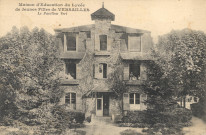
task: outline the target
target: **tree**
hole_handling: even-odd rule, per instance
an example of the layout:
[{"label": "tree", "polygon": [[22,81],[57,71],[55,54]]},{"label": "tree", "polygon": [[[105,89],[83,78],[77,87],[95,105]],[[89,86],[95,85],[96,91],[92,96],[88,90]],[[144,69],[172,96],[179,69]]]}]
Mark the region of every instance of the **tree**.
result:
[{"label": "tree", "polygon": [[156,50],[153,50],[153,54],[155,61],[150,63],[150,68],[148,71],[149,76],[144,88],[148,96],[146,103],[148,104],[148,108],[146,112],[146,121],[149,125],[149,133],[160,132],[163,134],[176,134],[181,131],[181,127],[191,119],[191,112],[185,109],[179,108],[177,104],[178,97],[183,98],[188,95],[196,96],[200,98],[200,102],[204,100],[206,96],[205,81],[205,72],[206,67],[205,63],[206,55],[206,36],[203,32],[186,29],[179,31],[173,31],[168,34],[161,36],[156,46]]},{"label": "tree", "polygon": [[0,38],[0,72],[1,76],[0,81],[0,103],[1,101],[0,108],[0,117],[1,121],[6,118],[12,118],[17,110],[17,108],[15,104],[16,92],[17,91],[21,90],[23,84],[22,81],[22,73],[24,72],[24,68],[22,63],[21,54],[21,44],[19,40],[19,30],[15,27],[13,27],[12,31],[5,36]]},{"label": "tree", "polygon": [[125,82],[123,79],[123,66],[121,62],[122,61],[119,55],[118,54],[116,61],[112,67],[113,71],[114,72],[111,72],[108,76],[108,78],[106,82],[109,87],[114,93],[114,98],[117,99],[119,107],[119,110],[122,111],[121,113],[123,114],[123,94],[128,91],[127,90]]},{"label": "tree", "polygon": [[5,96],[4,102],[4,106],[1,106],[5,112],[10,111],[6,107],[10,107],[7,102],[11,102],[16,108],[15,112],[13,111],[14,116],[20,121],[28,125],[37,124],[41,124],[41,128],[45,128],[41,131],[49,130],[49,127],[54,126],[54,121],[58,122],[56,118],[52,115],[52,108],[57,105],[64,90],[60,86],[60,79],[57,74],[62,70],[62,63],[58,56],[59,54],[58,47],[55,42],[55,37],[48,33],[42,29],[40,30],[36,28],[30,32],[25,26],[18,31],[16,28],[13,28],[12,33],[5,36],[1,38],[1,47],[3,48],[1,51],[1,67],[0,71],[3,76],[0,81],[2,82],[2,91],[1,96]]},{"label": "tree", "polygon": [[168,34],[165,35],[160,37],[156,47],[155,55],[158,60],[157,59],[158,66],[159,64],[162,68],[164,73],[164,75],[168,77],[170,81],[172,86],[176,92],[177,97],[178,96],[183,97],[187,95],[191,95],[199,97],[201,100],[206,98],[206,93],[205,85],[206,79],[205,75],[206,69],[206,34],[200,31],[198,31],[187,29],[183,29],[185,30],[177,31],[173,31]]}]

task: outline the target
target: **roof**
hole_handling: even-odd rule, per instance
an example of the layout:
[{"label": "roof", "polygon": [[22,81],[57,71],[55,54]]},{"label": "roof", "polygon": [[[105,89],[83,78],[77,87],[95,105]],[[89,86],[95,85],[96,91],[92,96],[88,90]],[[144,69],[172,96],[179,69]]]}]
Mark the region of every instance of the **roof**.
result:
[{"label": "roof", "polygon": [[99,19],[111,19],[113,22],[115,19],[115,15],[109,11],[105,8],[104,9],[104,5],[103,7],[91,14],[91,18],[92,20]]},{"label": "roof", "polygon": [[99,84],[95,86],[94,87],[93,89],[88,91],[88,92],[85,93],[83,97],[87,97],[91,96],[92,93],[101,92],[111,92],[109,93],[114,92],[110,89],[109,88],[106,84]]},{"label": "roof", "polygon": [[73,27],[68,28],[64,28],[54,29],[55,32],[74,32],[87,31],[92,31],[90,30],[96,26],[93,24],[89,24],[91,25],[84,25]]},{"label": "roof", "polygon": [[[91,24],[89,25],[85,25],[73,27],[68,28],[64,28],[54,29],[56,33],[57,32],[76,32],[87,31],[91,31],[92,28],[95,28],[95,24]],[[123,26],[115,25],[111,24],[111,29],[114,30],[116,31],[114,32],[122,33],[120,32],[127,33],[149,33],[150,31],[143,30],[141,29],[137,29]]]}]

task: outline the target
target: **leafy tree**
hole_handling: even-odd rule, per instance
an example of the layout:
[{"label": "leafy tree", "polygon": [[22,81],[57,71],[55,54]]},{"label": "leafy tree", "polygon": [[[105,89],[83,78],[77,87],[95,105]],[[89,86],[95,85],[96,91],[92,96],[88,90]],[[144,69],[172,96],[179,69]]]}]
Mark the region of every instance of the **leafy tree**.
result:
[{"label": "leafy tree", "polygon": [[113,71],[114,72],[111,72],[108,76],[108,78],[106,82],[111,90],[114,92],[114,96],[113,96],[118,102],[119,108],[122,112],[120,113],[123,113],[123,95],[127,90],[126,85],[124,80],[123,82],[123,69],[124,69],[122,64],[121,61],[122,61],[120,57],[121,56],[118,56],[116,61],[113,65],[112,67]]},{"label": "leafy tree", "polygon": [[[1,99],[4,104],[1,106],[1,110],[6,111],[4,112],[11,111],[6,108],[8,107],[13,108],[13,106],[17,109],[12,111],[15,117],[20,121],[26,124],[32,125],[33,124],[41,124],[41,128],[45,128],[41,131],[45,131],[55,125],[54,121],[58,122],[56,118],[52,114],[52,108],[57,105],[62,94],[63,90],[60,86],[60,80],[58,74],[62,69],[62,65],[61,61],[58,56],[59,55],[58,48],[55,42],[55,37],[48,33],[42,29],[40,30],[36,28],[30,32],[28,28],[24,27],[19,30],[14,27],[12,32],[1,38],[1,63],[0,72],[2,73],[1,84],[1,95]],[[9,105],[11,104],[14,106]]]},{"label": "leafy tree", "polygon": [[21,49],[21,44],[19,40],[19,30],[15,27],[13,27],[12,31],[5,36],[0,38],[0,76],[1,74],[0,83],[0,117],[1,121],[5,118],[9,118],[11,119],[15,113],[17,109],[16,104],[15,106],[16,91],[17,91],[21,90],[22,86],[22,74],[24,70],[22,62]]},{"label": "leafy tree", "polygon": [[170,80],[172,87],[176,90],[176,94],[180,96],[191,95],[199,97],[201,99],[205,99],[206,95],[205,83],[206,61],[206,34],[200,31],[196,31],[188,29],[183,29],[185,30],[177,31],[173,31],[168,34],[165,35],[160,37],[158,42],[157,45],[157,50],[155,51],[155,55],[158,60],[157,59],[158,66],[159,64],[162,68],[165,76],[167,76]]}]

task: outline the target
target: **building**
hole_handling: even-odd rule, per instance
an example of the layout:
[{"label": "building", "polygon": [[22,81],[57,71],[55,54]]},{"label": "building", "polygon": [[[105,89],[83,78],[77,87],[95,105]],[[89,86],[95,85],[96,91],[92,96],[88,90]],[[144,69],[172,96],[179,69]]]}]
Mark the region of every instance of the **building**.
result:
[{"label": "building", "polygon": [[[94,24],[67,28],[55,29],[58,44],[60,49],[60,56],[64,63],[64,70],[60,74],[62,78],[62,85],[65,89],[65,93],[61,100],[61,104],[66,104],[67,108],[86,112],[86,114],[94,114],[97,116],[111,116],[114,114],[119,114],[122,108],[124,111],[131,110],[145,110],[146,106],[143,102],[147,97],[143,90],[140,87],[147,78],[146,69],[147,71],[147,62],[151,60],[150,52],[153,47],[151,35],[149,31],[121,26],[110,23],[115,20],[115,15],[103,7],[91,14],[91,18],[94,22]],[[111,90],[106,82],[108,78],[115,70],[116,64],[119,59],[123,68],[121,76],[127,87],[127,92],[123,94],[123,107],[119,107],[118,101],[113,97],[114,91]]]}]

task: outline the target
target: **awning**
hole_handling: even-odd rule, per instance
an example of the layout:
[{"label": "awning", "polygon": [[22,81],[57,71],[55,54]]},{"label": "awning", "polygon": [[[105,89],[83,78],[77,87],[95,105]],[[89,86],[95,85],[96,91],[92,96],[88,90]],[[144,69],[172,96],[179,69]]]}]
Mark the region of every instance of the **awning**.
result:
[{"label": "awning", "polygon": [[85,94],[84,95],[83,97],[89,97],[89,96],[93,94],[91,93],[99,93],[97,92],[104,93],[110,93],[114,92],[110,89],[109,88],[106,84],[98,84],[100,85],[96,85],[93,89],[89,91]]}]

